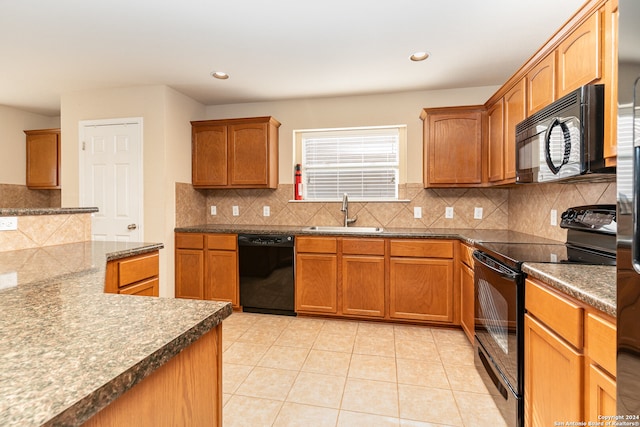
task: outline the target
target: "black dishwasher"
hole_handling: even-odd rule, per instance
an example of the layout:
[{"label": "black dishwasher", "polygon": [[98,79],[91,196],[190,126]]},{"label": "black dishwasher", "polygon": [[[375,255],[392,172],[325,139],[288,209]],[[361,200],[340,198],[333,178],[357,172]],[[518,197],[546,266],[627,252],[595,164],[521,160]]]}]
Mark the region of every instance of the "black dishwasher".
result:
[{"label": "black dishwasher", "polygon": [[276,235],[238,234],[240,304],[245,312],[253,312],[295,316],[294,297],[294,235]]}]

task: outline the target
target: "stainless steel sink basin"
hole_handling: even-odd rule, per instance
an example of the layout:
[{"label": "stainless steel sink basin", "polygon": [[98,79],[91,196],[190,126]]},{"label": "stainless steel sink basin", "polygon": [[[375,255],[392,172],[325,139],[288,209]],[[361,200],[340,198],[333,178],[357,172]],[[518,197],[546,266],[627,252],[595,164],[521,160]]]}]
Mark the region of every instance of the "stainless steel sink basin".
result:
[{"label": "stainless steel sink basin", "polygon": [[348,227],[342,226],[310,226],[302,229],[305,231],[312,231],[320,233],[362,233],[364,234],[369,233],[379,233],[383,231],[383,228],[379,227],[364,227],[352,226]]}]

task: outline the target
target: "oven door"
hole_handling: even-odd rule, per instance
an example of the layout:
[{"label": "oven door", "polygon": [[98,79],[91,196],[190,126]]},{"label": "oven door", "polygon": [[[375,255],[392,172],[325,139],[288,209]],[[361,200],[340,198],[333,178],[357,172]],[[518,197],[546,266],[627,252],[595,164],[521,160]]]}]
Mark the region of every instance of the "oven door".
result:
[{"label": "oven door", "polygon": [[474,254],[475,314],[475,335],[501,374],[507,381],[516,394],[522,395],[523,357],[523,327],[524,319],[523,274],[504,265],[485,253],[476,250]]}]

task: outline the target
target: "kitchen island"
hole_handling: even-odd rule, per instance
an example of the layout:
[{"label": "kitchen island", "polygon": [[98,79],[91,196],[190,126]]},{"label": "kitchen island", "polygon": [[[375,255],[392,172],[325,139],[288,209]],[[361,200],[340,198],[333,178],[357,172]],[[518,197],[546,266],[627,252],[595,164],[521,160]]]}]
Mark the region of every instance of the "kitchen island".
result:
[{"label": "kitchen island", "polygon": [[[209,372],[214,376],[207,406],[210,425],[216,425],[220,417],[221,402],[219,365],[220,361],[221,321],[232,313],[230,303],[133,296],[104,293],[106,262],[111,260],[157,250],[163,246],[158,244],[93,242],[84,242],[22,250],[0,252],[0,426],[80,425],[96,415],[100,417],[159,374],[194,348],[216,362]],[[197,413],[197,396],[189,395],[195,399],[185,402],[150,402],[168,413],[173,406],[185,413]],[[136,403],[140,422],[154,409],[137,396]],[[185,371],[185,383],[199,373]],[[168,387],[162,394],[170,394],[172,385],[160,382]]]}]

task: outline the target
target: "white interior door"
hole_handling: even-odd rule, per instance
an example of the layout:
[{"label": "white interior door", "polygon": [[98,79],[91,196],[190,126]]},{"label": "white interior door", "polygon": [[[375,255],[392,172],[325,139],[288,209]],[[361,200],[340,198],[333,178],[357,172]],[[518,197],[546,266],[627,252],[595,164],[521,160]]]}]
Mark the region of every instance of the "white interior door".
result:
[{"label": "white interior door", "polygon": [[82,206],[98,207],[99,211],[93,215],[92,226],[92,239],[99,241],[143,241],[143,223],[142,126],[142,118],[136,119],[86,121],[80,122],[80,200]]}]

